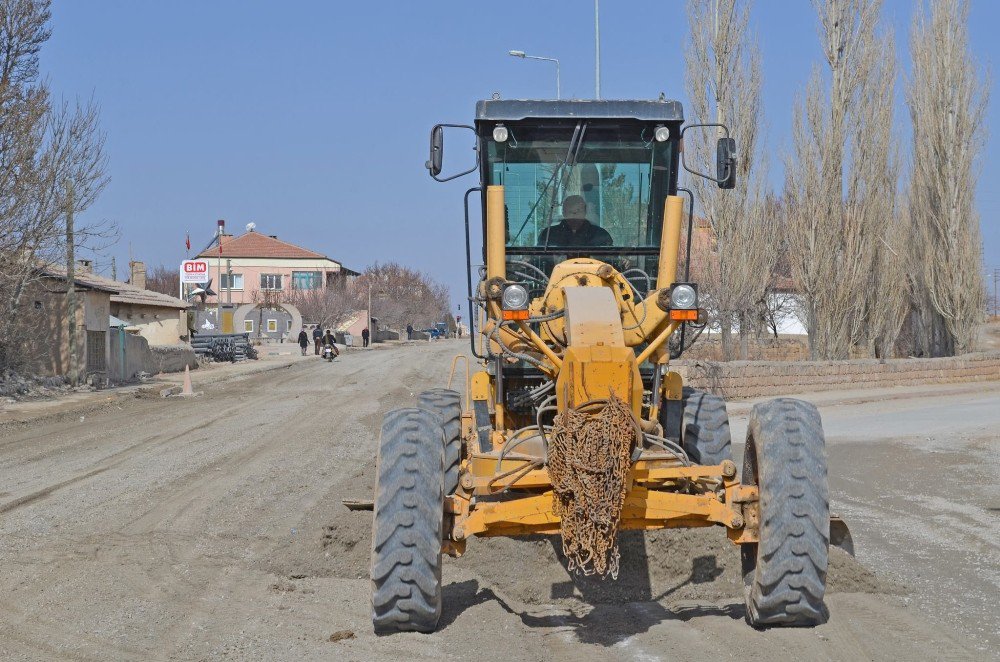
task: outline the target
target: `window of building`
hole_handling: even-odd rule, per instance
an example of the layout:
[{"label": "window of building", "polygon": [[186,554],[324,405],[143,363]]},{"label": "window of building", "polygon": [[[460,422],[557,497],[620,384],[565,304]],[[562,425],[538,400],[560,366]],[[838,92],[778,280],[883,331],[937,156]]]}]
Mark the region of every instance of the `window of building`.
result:
[{"label": "window of building", "polygon": [[260,274],[260,288],[263,290],[282,290],[282,274]]},{"label": "window of building", "polygon": [[237,273],[227,274],[229,273],[222,273],[220,280],[220,287],[224,289],[243,290],[244,286],[243,274]]},{"label": "window of building", "polygon": [[292,326],[292,320],[288,319],[290,320],[286,320],[286,331],[289,331],[290,333]]},{"label": "window of building", "polygon": [[272,333],[277,332],[277,319],[268,319],[267,322],[267,332]]},{"label": "window of building", "polygon": [[317,289],[322,286],[323,278],[322,272],[316,271],[292,271],[292,287],[295,289]]},{"label": "window of building", "polygon": [[248,319],[244,321],[244,331],[248,333],[253,333],[254,327],[253,320]]}]

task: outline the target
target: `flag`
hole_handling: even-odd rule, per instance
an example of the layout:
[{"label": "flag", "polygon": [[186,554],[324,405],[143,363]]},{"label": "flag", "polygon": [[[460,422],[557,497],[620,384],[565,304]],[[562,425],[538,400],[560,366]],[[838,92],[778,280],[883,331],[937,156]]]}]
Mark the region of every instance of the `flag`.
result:
[{"label": "flag", "polygon": [[189,233],[187,233],[186,236],[186,248],[189,252],[190,251],[191,245]]}]

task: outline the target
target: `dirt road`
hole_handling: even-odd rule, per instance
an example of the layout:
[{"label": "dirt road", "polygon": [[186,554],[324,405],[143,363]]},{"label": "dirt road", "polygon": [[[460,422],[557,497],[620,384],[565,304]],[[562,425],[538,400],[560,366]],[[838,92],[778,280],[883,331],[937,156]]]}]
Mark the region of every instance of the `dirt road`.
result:
[{"label": "dirt road", "polygon": [[[131,399],[84,414],[0,427],[0,660],[221,659],[265,660],[482,659],[981,659],[1000,646],[997,480],[1000,389],[995,386],[955,389],[944,403],[927,388],[924,395],[892,400],[883,415],[875,405],[825,405],[835,505],[854,529],[861,562],[834,553],[829,580],[830,622],[815,629],[755,631],[744,625],[737,552],[717,529],[623,537],[623,577],[617,582],[576,582],[561,568],[554,539],[471,541],[467,556],[445,563],[445,610],[440,633],[376,638],[370,630],[367,574],[370,514],[344,510],[340,499],[370,495],[377,429],[383,412],[446,380],[448,357],[466,346],[449,342],[346,354],[333,366],[310,358],[285,369],[205,386],[206,396],[192,400]],[[734,406],[734,426],[740,428],[747,405]]]}]

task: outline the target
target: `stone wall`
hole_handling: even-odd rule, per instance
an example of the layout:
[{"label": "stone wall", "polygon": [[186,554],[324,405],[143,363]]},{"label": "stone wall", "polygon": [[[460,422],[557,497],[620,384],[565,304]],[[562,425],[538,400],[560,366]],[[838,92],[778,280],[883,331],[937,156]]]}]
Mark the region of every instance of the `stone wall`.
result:
[{"label": "stone wall", "polygon": [[694,360],[678,361],[671,364],[672,368],[681,374],[686,385],[719,394],[729,398],[748,398],[815,391],[1000,380],[1000,351],[991,351],[946,358],[877,360],[869,359],[842,361],[794,361],[790,362],[750,361],[715,362]]},{"label": "stone wall", "polygon": [[166,373],[183,371],[185,366],[195,370],[198,366],[197,356],[190,345],[152,345],[149,347],[151,354],[151,373],[156,374],[162,372]]}]

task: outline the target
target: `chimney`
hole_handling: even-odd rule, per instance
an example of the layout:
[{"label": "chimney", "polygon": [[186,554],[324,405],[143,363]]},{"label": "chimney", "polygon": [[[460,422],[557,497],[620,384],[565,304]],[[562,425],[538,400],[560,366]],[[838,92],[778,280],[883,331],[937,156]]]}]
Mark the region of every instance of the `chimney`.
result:
[{"label": "chimney", "polygon": [[141,289],[146,289],[146,268],[143,262],[139,261],[130,261],[130,268],[131,273],[130,284]]},{"label": "chimney", "polygon": [[84,273],[89,274],[93,273],[93,261],[89,259],[76,259],[76,269],[78,273]]}]

